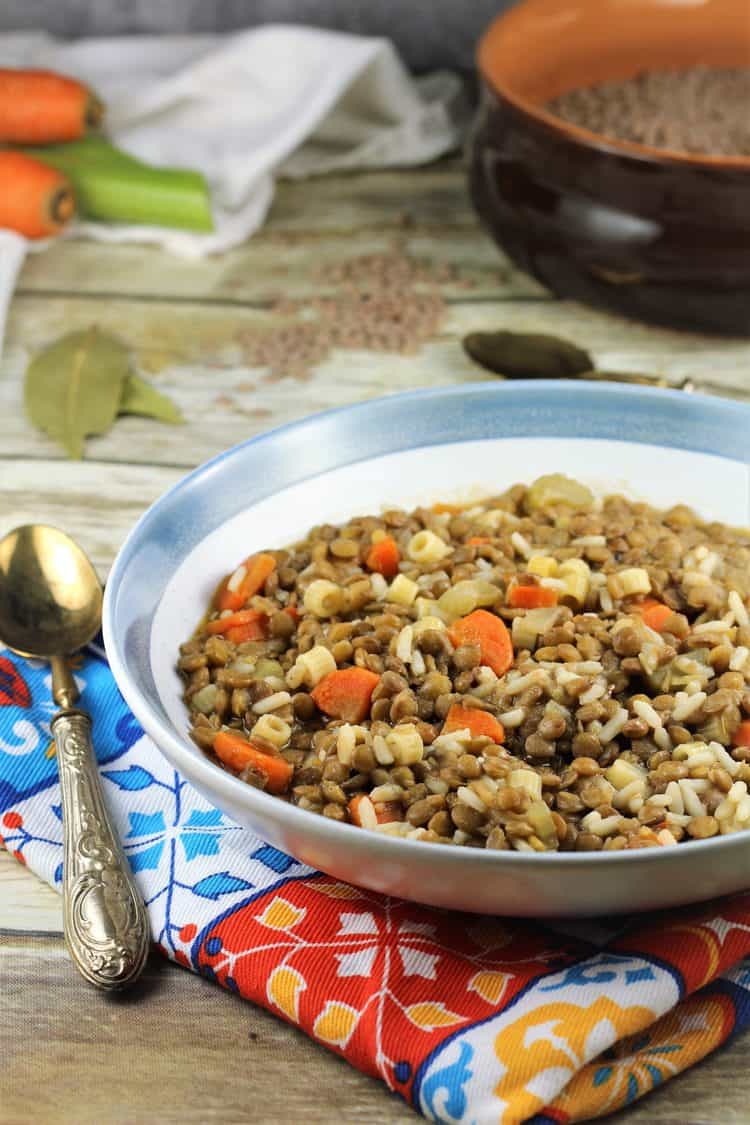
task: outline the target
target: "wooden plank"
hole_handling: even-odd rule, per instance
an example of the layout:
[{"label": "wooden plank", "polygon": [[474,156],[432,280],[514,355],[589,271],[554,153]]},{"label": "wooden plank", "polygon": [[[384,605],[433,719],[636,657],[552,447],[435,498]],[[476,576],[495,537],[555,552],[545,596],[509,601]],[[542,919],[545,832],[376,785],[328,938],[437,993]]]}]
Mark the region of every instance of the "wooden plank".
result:
[{"label": "wooden plank", "polygon": [[111,247],[80,240],[58,241],[41,253],[29,254],[19,281],[19,292],[86,293],[104,300],[112,294],[265,303],[281,294],[298,297],[330,292],[335,286],[328,277],[330,269],[364,255],[396,253],[429,262],[441,292],[447,297],[461,296],[469,287],[474,295],[499,299],[517,296],[547,296],[542,287],[512,266],[481,228],[467,195],[465,171],[458,161],[447,160],[426,168],[404,171],[369,172],[297,182],[281,181],[267,223],[243,246],[228,253],[193,262],[170,256],[152,247],[133,245]]},{"label": "wooden plank", "polygon": [[309,1122],[325,1125],[337,1119],[355,1125],[409,1125],[417,1116],[379,1082],[361,1074],[271,1015],[154,956],[138,989],[119,998],[101,995],[82,982],[70,964],[61,939],[0,935],[0,982],[5,982],[0,1030],[0,1117],[4,1125],[28,1125],[30,1120],[66,1125],[207,1125]]},{"label": "wooden plank", "polygon": [[366,400],[385,393],[493,378],[466,358],[459,340],[468,331],[507,328],[522,331],[545,331],[569,337],[590,350],[601,368],[662,373],[673,379],[706,376],[715,384],[747,392],[750,366],[750,342],[681,333],[639,325],[570,303],[529,301],[506,303],[465,301],[448,306],[437,335],[412,356],[381,351],[336,350],[325,356],[303,383],[295,378],[269,379],[267,370],[251,366],[259,332],[279,332],[287,323],[278,312],[230,306],[124,300],[105,304],[86,297],[22,297],[13,302],[5,356],[0,364],[0,457],[53,460],[63,456],[56,446],[30,426],[22,409],[22,380],[28,356],[63,333],[95,323],[129,341],[139,366],[181,406],[188,424],[172,428],[148,420],[122,419],[109,434],[88,442],[87,458],[115,462],[191,467],[227,447],[263,430],[326,408]]},{"label": "wooden plank", "polygon": [[[0,1027],[0,1102],[3,1125],[28,1125],[32,1095],[34,1120],[62,1125],[131,1125],[209,1125],[227,1122],[260,1125],[302,1121],[325,1125],[338,1119],[355,1125],[409,1125],[417,1116],[376,1081],[361,1074],[273,1016],[154,956],[137,991],[119,998],[102,996],[84,985],[76,975],[59,938],[0,934],[0,977],[3,987],[4,1018]],[[625,1111],[606,1118],[615,1125],[746,1125],[750,1080],[746,1065],[747,1043],[742,1037]]]},{"label": "wooden plank", "polygon": [[423,230],[400,234],[389,231],[387,210],[382,229],[352,233],[322,232],[301,237],[265,228],[243,246],[219,256],[190,261],[165,254],[157,248],[135,245],[112,247],[84,240],[58,241],[41,252],[28,254],[18,284],[17,293],[60,294],[85,294],[102,301],[115,297],[160,298],[264,305],[282,296],[300,298],[332,293],[337,287],[335,271],[349,267],[352,261],[373,255],[392,270],[406,258],[416,265],[428,263],[428,279],[418,285],[436,287],[445,299],[459,299],[469,292],[474,298],[502,300],[524,297],[550,298],[544,289],[532,279],[514,268],[481,229],[444,230],[438,239]]},{"label": "wooden plank", "polygon": [[0,848],[0,931],[20,931],[47,932],[59,934],[62,930],[61,896],[26,869],[6,851]]},{"label": "wooden plank", "polygon": [[39,521],[62,527],[77,539],[97,567],[104,580],[115,553],[142,511],[182,475],[180,471],[161,467],[114,465],[100,465],[93,462],[19,461],[0,461],[0,480],[2,488],[2,504],[0,508],[0,536],[19,524]]}]

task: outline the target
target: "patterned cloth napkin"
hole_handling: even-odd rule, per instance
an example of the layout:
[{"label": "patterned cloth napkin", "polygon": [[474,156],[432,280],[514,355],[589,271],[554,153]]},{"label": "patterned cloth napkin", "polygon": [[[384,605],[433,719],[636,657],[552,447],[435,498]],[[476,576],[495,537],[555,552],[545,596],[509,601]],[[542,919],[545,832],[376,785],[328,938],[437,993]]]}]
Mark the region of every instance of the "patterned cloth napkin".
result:
[{"label": "patterned cloth napkin", "polygon": [[[89,655],[76,670],[84,707],[91,712],[106,796],[148,907],[155,941],[163,954],[286,1019],[366,1072],[381,1078],[426,1117],[443,1122],[549,1125],[592,1118],[625,1106],[707,1055],[750,1022],[750,959],[750,894],[657,917],[640,917],[617,929],[560,926],[454,914],[386,898],[338,882],[304,866],[239,827],[206,802],[168,765],[126,709],[104,658]],[[61,809],[49,723],[54,710],[48,668],[0,651],[0,829],[6,849],[55,887],[62,873]]]}]

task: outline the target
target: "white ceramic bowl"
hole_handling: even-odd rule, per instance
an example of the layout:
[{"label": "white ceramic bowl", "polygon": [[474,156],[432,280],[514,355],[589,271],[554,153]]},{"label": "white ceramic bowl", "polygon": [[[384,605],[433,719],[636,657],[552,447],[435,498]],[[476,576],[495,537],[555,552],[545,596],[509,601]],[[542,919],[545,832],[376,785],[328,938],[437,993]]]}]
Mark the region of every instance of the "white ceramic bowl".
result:
[{"label": "white ceramic bowl", "polygon": [[178,646],[196,626],[219,578],[252,550],[285,545],[318,523],[379,510],[383,504],[406,506],[487,494],[550,471],[565,471],[598,491],[620,490],[662,506],[688,500],[702,515],[737,524],[750,524],[749,406],[682,393],[608,385],[557,383],[478,384],[396,396],[317,416],[244,443],[197,469],[150,508],[131,533],[114,563],[105,594],[104,635],[112,669],[125,699],[158,748],[209,801],[277,847],[338,878],[382,892],[443,907],[494,914],[571,917],[670,907],[750,887],[750,834],[737,834],[665,849],[594,853],[532,854],[445,847],[385,837],[311,814],[244,784],[209,761],[190,740],[175,663]]}]

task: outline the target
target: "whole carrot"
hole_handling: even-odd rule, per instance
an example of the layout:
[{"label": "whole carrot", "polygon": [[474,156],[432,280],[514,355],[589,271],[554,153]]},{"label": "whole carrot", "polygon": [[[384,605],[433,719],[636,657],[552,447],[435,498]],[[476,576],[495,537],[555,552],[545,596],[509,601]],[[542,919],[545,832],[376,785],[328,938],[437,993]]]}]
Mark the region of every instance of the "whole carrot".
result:
[{"label": "whole carrot", "polygon": [[77,140],[102,121],[103,105],[88,88],[77,80],[50,72],[37,70],[0,69],[0,142],[21,144],[41,144]]},{"label": "whole carrot", "polygon": [[11,151],[0,151],[0,228],[10,229],[30,239],[42,238],[58,234],[75,213],[75,201],[69,181],[63,174],[32,158],[20,153]]}]

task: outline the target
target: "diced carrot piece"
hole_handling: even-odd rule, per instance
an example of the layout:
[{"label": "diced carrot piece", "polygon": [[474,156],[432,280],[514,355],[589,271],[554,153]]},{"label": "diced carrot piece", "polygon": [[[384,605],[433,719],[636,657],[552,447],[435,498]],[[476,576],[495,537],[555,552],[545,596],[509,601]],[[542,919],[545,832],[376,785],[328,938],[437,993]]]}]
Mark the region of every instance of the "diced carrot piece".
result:
[{"label": "diced carrot piece", "polygon": [[494,743],[499,744],[504,743],[505,733],[503,725],[491,714],[476,708],[465,708],[458,704],[453,704],[447,713],[442,730],[443,733],[460,730],[468,729],[473,737],[485,736],[491,738]]},{"label": "diced carrot piece", "polygon": [[276,566],[276,562],[273,556],[267,553],[260,553],[249,557],[241,564],[247,571],[236,589],[230,590],[228,584],[233,575],[228,575],[218,590],[215,600],[216,607],[221,611],[230,610],[234,611],[242,608],[249,599],[261,590],[265,582]]},{"label": "diced carrot piece", "polygon": [[732,740],[733,747],[750,747],[750,720],[744,720],[739,725],[735,731]]},{"label": "diced carrot piece", "polygon": [[347,806],[352,823],[361,828],[362,826],[359,809],[361,803],[365,796],[365,794],[357,794],[350,799]]},{"label": "diced carrot piece", "polygon": [[210,635],[225,635],[231,640],[235,639],[228,634],[232,631],[241,629],[246,631],[247,635],[243,636],[241,640],[250,640],[261,639],[265,637],[265,627],[267,620],[266,615],[257,610],[241,610],[208,622],[205,627],[205,631]]},{"label": "diced carrot piece", "polygon": [[491,538],[487,536],[472,536],[466,541],[467,545],[476,546],[483,545],[491,542]]},{"label": "diced carrot piece", "polygon": [[665,624],[667,620],[671,615],[673,611],[666,605],[655,599],[646,599],[637,605],[636,609],[640,614],[645,625],[654,631],[660,633],[664,630]]},{"label": "diced carrot piece", "polygon": [[457,515],[462,509],[460,505],[455,504],[438,502],[433,505],[431,509],[433,513],[438,515],[443,514]]},{"label": "diced carrot piece", "polygon": [[287,791],[294,768],[282,757],[265,752],[238,734],[222,730],[217,733],[213,745],[214,752],[219,759],[232,770],[239,773],[250,765],[261,773],[267,778],[267,790],[275,795]]},{"label": "diced carrot piece", "polygon": [[368,713],[372,694],[381,677],[366,668],[352,667],[331,672],[320,681],[310,693],[319,710],[332,717],[341,719],[353,724],[362,721]]},{"label": "diced carrot piece", "polygon": [[[399,801],[387,801],[385,802],[373,802],[373,807],[378,824],[390,823],[403,820],[403,807]],[[348,804],[348,808],[351,821],[357,826],[362,828],[362,822],[360,812],[360,807],[367,794],[360,793],[351,798]]]},{"label": "diced carrot piece", "polygon": [[267,579],[276,567],[276,559],[268,553],[259,553],[247,559],[245,565],[247,572],[240,587],[246,600],[255,595],[261,590]]},{"label": "diced carrot piece", "polygon": [[454,646],[467,645],[480,645],[481,663],[488,666],[500,677],[512,666],[514,655],[511,637],[503,621],[495,615],[483,609],[477,609],[467,616],[459,619],[450,626],[448,633]]},{"label": "diced carrot piece", "polygon": [[509,607],[531,609],[556,606],[558,601],[557,590],[537,585],[528,585],[514,584],[509,588],[507,600]]},{"label": "diced carrot piece", "polygon": [[366,566],[372,571],[379,573],[387,578],[393,578],[397,574],[400,561],[400,553],[397,545],[392,536],[385,536],[372,545],[366,557]]},{"label": "diced carrot piece", "polygon": [[236,645],[251,641],[261,640],[265,637],[265,633],[262,622],[256,621],[228,629],[224,635],[228,641]]},{"label": "diced carrot piece", "polygon": [[372,802],[379,825],[380,824],[403,821],[404,817],[403,812],[403,807],[400,801],[394,800],[381,802]]},{"label": "diced carrot piece", "polygon": [[227,585],[231,574],[224,579],[216,593],[214,600],[215,607],[221,612],[229,611],[235,611],[242,608],[244,600],[239,589],[235,590],[228,590]]},{"label": "diced carrot piece", "polygon": [[296,624],[300,620],[300,615],[299,611],[296,606],[288,606],[282,611],[289,615]]}]

